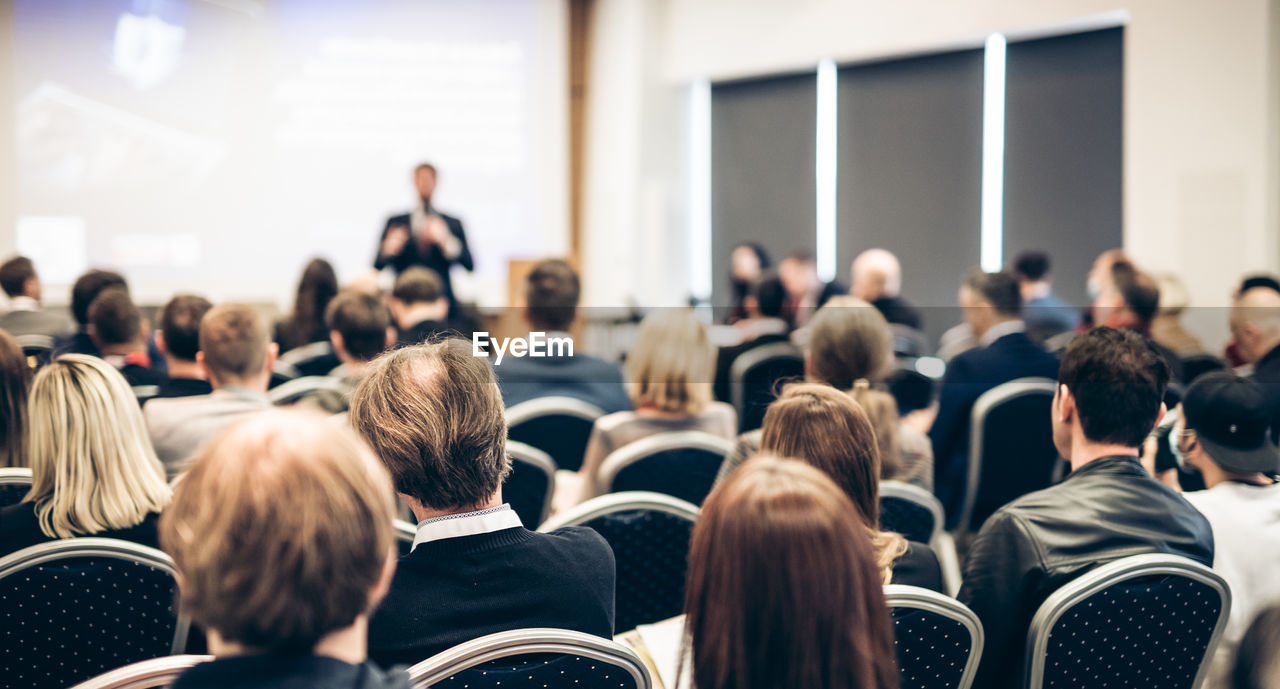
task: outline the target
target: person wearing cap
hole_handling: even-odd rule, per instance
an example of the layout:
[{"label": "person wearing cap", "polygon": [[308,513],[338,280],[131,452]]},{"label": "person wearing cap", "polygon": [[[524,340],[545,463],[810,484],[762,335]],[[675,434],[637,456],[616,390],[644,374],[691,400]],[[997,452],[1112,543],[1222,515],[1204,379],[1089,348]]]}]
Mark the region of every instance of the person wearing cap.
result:
[{"label": "person wearing cap", "polygon": [[1184,494],[1187,500],[1208,519],[1216,545],[1212,567],[1227,581],[1232,593],[1232,608],[1224,637],[1215,658],[1209,686],[1222,686],[1220,676],[1251,620],[1265,607],[1280,601],[1280,497],[1280,486],[1274,478],[1280,470],[1280,451],[1271,440],[1271,418],[1267,411],[1267,392],[1256,382],[1224,370],[1201,375],[1186,391],[1181,412],[1168,441],[1182,467],[1200,472],[1208,489]]}]

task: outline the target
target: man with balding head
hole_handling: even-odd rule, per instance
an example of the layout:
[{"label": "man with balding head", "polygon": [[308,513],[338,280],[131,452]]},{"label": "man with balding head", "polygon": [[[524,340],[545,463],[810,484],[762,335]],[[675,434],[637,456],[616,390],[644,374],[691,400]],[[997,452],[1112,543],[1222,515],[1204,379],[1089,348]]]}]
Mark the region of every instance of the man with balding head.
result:
[{"label": "man with balding head", "polygon": [[1229,319],[1230,328],[1238,353],[1245,363],[1253,364],[1254,370],[1251,377],[1265,388],[1273,406],[1273,429],[1280,428],[1280,410],[1280,294],[1267,287],[1253,287],[1240,293],[1234,300]]},{"label": "man with balding head", "polygon": [[864,251],[856,257],[851,266],[852,278],[851,295],[870,303],[878,309],[890,323],[900,324],[917,330],[921,328],[922,319],[918,309],[900,296],[902,276],[900,263],[896,256],[887,250],[877,248]]},{"label": "man with balding head", "polygon": [[165,465],[170,478],[180,473],[189,459],[211,438],[230,424],[246,416],[272,408],[266,394],[277,355],[277,345],[271,341],[269,328],[264,318],[252,307],[239,304],[229,304],[214,307],[202,319],[199,330],[199,348],[196,359],[214,390],[211,394],[173,399],[153,399],[144,408],[144,414],[157,455]]}]

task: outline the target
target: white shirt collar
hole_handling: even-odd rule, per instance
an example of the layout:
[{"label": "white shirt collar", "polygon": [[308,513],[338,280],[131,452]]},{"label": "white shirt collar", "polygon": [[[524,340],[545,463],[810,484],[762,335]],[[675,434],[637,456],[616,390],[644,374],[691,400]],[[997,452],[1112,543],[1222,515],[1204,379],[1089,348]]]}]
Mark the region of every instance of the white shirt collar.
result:
[{"label": "white shirt collar", "polygon": [[522,526],[521,518],[505,503],[499,506],[478,511],[440,516],[418,522],[413,548],[417,547],[420,543],[484,534]]},{"label": "white shirt collar", "polygon": [[1021,320],[1016,320],[1005,321],[993,326],[986,331],[980,339],[980,345],[985,347],[990,345],[1000,338],[1014,333],[1025,332],[1025,323]]},{"label": "white shirt collar", "polygon": [[39,302],[27,296],[18,296],[10,298],[9,307],[11,311],[38,311],[40,308]]}]

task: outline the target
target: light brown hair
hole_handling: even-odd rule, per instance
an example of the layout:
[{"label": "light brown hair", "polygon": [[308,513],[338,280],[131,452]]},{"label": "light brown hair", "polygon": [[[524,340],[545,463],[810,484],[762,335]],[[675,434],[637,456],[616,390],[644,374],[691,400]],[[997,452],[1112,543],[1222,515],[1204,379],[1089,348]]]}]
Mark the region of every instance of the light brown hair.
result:
[{"label": "light brown hair", "polygon": [[32,373],[21,348],[7,332],[0,330],[0,467],[18,467],[27,465],[25,432],[28,415],[28,393],[32,378]]},{"label": "light brown hair", "polygon": [[387,473],[352,431],[320,417],[296,411],[273,411],[254,416],[219,435],[198,454],[176,488],[174,504],[160,519],[160,541],[181,575],[179,605],[198,625],[216,631],[223,639],[261,650],[307,652],[328,633],[347,627],[377,604],[370,596],[394,552],[394,502]]},{"label": "light brown hair", "polygon": [[705,327],[697,318],[693,310],[688,308],[673,308],[656,311],[641,322],[635,345],[626,361],[632,401],[637,409],[645,407],[677,414],[696,415],[705,410],[712,400],[711,384],[714,364],[714,352]]},{"label": "light brown hair", "polygon": [[883,315],[867,302],[850,297],[835,297],[817,310],[810,321],[810,338],[808,344],[810,375],[820,381],[842,390],[852,389],[858,379],[865,379],[872,383],[880,381],[888,371],[893,356],[892,333]]},{"label": "light brown hair", "polygon": [[899,681],[889,615],[867,530],[847,496],[825,474],[800,462],[763,457],[748,461],[706,499],[692,536],[685,607],[694,685],[701,689],[851,689],[897,689]]},{"label": "light brown hair", "polygon": [[216,382],[223,385],[229,381],[250,378],[262,372],[265,365],[270,339],[266,322],[256,310],[249,306],[241,304],[223,304],[215,307],[206,313],[200,324],[199,342],[204,361]]},{"label": "light brown hair", "polygon": [[391,293],[391,297],[405,304],[410,305],[435,302],[444,296],[443,282],[436,271],[422,266],[411,266],[399,274],[394,283]]},{"label": "light brown hair", "polygon": [[439,342],[402,348],[377,357],[352,395],[349,416],[350,423],[366,439],[392,475],[396,490],[433,509],[457,511],[481,505],[497,492],[511,467],[505,447],[507,432],[505,410],[492,368],[486,358],[473,356],[469,342],[452,336]]},{"label": "light brown hair", "polygon": [[884,582],[889,583],[893,562],[906,551],[906,542],[900,535],[878,530],[880,459],[874,430],[866,413],[858,403],[847,394],[825,385],[809,383],[788,385],[768,408],[763,421],[761,452],[802,460],[821,470],[835,481],[852,501],[864,526],[873,539]]}]

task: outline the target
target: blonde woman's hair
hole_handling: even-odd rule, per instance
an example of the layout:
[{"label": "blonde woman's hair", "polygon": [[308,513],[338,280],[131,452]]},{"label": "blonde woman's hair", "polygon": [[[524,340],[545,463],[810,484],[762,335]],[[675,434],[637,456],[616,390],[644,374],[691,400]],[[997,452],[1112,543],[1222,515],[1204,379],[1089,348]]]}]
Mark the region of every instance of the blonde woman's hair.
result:
[{"label": "blonde woman's hair", "polygon": [[137,526],[151,513],[158,513],[168,504],[171,494],[163,468],[152,447],[137,400],[121,373],[97,357],[69,354],[53,360],[37,373],[32,385],[29,408],[28,449],[34,484],[23,501],[33,503],[41,531],[50,538],[85,536]]},{"label": "blonde woman's hair", "polygon": [[868,380],[858,378],[849,394],[865,411],[874,429],[880,457],[880,477],[884,480],[896,479],[902,471],[901,444],[899,437],[900,416],[896,401],[890,393],[873,388]]},{"label": "blonde woman's hair", "polygon": [[630,380],[631,399],[636,408],[651,407],[661,411],[680,414],[697,415],[706,409],[712,398],[712,372],[714,364],[714,352],[704,325],[688,307],[658,310],[645,318],[640,326],[635,346],[628,356],[626,365]]}]

